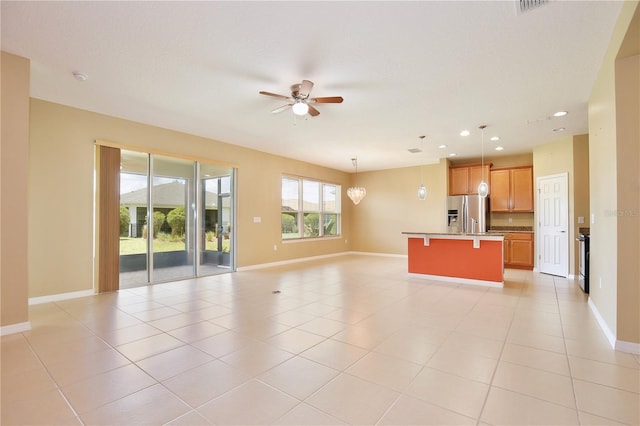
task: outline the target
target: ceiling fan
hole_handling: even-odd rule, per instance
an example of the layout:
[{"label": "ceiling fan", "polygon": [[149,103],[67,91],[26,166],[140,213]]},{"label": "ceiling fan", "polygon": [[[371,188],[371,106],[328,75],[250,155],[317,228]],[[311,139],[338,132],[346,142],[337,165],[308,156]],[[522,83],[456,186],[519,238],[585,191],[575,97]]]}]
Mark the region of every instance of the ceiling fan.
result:
[{"label": "ceiling fan", "polygon": [[272,110],[272,113],[278,113],[290,108],[291,108],[294,114],[302,116],[308,113],[314,117],[321,113],[311,104],[318,103],[343,103],[343,98],[339,96],[327,97],[309,98],[310,92],[313,87],[314,83],[308,80],[304,80],[299,84],[295,84],[291,86],[291,95],[288,96],[276,94],[264,91],[259,91],[260,94],[286,100],[287,104]]}]

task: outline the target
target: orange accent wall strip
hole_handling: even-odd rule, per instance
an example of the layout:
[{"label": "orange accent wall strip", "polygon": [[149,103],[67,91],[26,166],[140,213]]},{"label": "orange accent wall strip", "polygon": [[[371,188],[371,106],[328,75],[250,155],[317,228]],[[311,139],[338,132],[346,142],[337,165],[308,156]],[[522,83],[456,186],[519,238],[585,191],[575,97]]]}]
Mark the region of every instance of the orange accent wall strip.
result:
[{"label": "orange accent wall strip", "polygon": [[503,241],[480,240],[480,248],[473,248],[473,240],[437,239],[432,237],[429,242],[429,246],[424,246],[424,238],[408,238],[408,265],[409,273],[414,273],[497,282],[503,282]]}]

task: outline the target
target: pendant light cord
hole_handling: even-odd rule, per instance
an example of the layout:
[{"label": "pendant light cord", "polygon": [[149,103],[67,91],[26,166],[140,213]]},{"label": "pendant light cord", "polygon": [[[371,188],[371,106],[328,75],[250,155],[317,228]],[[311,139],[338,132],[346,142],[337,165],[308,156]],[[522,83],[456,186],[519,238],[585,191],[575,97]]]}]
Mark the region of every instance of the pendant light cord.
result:
[{"label": "pendant light cord", "polygon": [[485,175],[484,174],[484,129],[488,126],[484,125],[478,126],[481,130],[481,160],[482,178],[482,182],[486,182],[484,180]]}]

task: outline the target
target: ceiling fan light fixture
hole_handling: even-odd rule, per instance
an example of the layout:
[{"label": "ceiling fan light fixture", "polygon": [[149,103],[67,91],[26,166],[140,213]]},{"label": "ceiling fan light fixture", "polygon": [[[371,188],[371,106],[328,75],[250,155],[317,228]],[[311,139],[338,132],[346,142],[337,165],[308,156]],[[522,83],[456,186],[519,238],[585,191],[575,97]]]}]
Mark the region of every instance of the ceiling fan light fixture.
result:
[{"label": "ceiling fan light fixture", "polygon": [[292,110],[294,114],[301,116],[307,114],[309,110],[309,105],[304,102],[300,101],[296,101],[292,106]]}]

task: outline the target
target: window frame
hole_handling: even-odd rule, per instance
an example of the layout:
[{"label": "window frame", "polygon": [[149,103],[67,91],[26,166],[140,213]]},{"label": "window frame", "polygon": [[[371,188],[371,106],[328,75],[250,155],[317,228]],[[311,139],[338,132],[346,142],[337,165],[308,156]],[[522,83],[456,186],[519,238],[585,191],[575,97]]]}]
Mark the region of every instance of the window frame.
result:
[{"label": "window frame", "polygon": [[[316,179],[304,177],[288,175],[281,175],[281,228],[280,232],[281,236],[281,242],[303,241],[324,239],[341,238],[341,204],[342,190],[341,185]],[[305,208],[305,181],[318,186],[317,197],[317,208]],[[285,214],[293,215],[296,218],[297,236],[285,238],[283,219]],[[313,235],[305,236],[305,216],[309,214],[318,214],[318,230],[317,235]],[[289,199],[285,199],[285,181],[295,181],[297,185],[297,209],[292,207],[290,202],[293,198]],[[331,187],[335,188],[335,200],[329,200],[334,202],[334,210],[326,210],[325,191],[326,187]],[[325,234],[325,220],[327,216],[336,216],[336,229],[335,233]],[[311,203],[315,203],[314,199]]]}]

